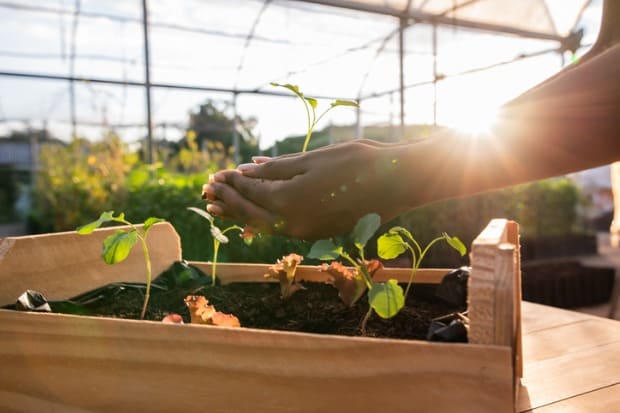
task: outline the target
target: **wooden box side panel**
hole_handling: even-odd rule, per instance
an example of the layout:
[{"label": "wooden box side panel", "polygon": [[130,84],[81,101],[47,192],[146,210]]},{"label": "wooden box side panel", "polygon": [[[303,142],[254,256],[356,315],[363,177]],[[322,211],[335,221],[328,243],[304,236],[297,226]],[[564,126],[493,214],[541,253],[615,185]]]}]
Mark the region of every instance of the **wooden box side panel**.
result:
[{"label": "wooden box side panel", "polygon": [[169,325],[159,323],[0,311],[0,390],[0,411],[19,409],[18,403],[26,398],[35,411],[59,404],[68,412],[71,408],[102,412],[131,411],[166,412],[208,407],[208,412],[322,412],[357,413],[366,411],[399,412],[430,411],[470,412],[513,412],[510,348],[465,344],[441,344],[411,341],[340,337],[240,329]]},{"label": "wooden box side panel", "polygon": [[[75,232],[69,232],[19,237],[0,238],[0,306],[12,303],[27,289],[39,291],[51,300],[65,299],[100,286],[113,282],[125,281],[130,282],[145,282],[146,272],[143,254],[139,243],[135,246],[126,260],[119,264],[106,265],[101,256],[103,239],[117,231],[119,226],[96,230],[92,235],[80,235]],[[151,228],[147,237],[147,243],[150,252],[153,274],[158,274],[168,268],[173,262],[181,259],[180,238],[170,223],[160,223]]]},{"label": "wooden box side panel", "polygon": [[472,248],[472,269],[469,287],[469,314],[471,322],[469,336],[470,342],[480,344],[508,345],[513,351],[516,377],[521,377],[522,373],[521,340],[521,307],[520,256],[518,232],[518,225],[514,222],[503,220],[493,220],[473,243]]},{"label": "wooden box side panel", "polygon": [[[216,275],[222,283],[226,284],[234,282],[262,282],[269,281],[278,282],[274,280],[266,280],[264,276],[271,264],[241,263],[218,263],[216,269]],[[328,281],[329,277],[326,273],[319,270],[319,266],[307,265],[298,265],[296,272],[296,280],[301,281],[307,281],[324,282]],[[452,269],[418,269],[413,279],[413,283],[439,284],[444,276]],[[383,268],[375,273],[373,279],[377,281],[385,281],[392,278],[402,282],[407,282],[411,274],[411,269],[407,268]],[[212,266],[210,262],[191,261],[190,263],[198,268],[206,274],[211,276]]]}]

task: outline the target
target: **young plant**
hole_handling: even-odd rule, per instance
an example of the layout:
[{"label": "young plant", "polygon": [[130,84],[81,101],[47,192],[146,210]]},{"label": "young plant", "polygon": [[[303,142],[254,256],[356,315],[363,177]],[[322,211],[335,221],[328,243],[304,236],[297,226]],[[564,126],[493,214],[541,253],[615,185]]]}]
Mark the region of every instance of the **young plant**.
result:
[{"label": "young plant", "polygon": [[394,226],[377,240],[378,254],[382,259],[393,259],[408,251],[412,254],[412,269],[404,295],[407,296],[413,281],[414,276],[421,264],[426,254],[433,245],[443,240],[462,256],[466,254],[467,250],[464,244],[456,237],[452,237],[445,233],[429,242],[423,250],[419,244],[408,230],[402,227]]},{"label": "young plant", "polygon": [[303,257],[295,253],[291,253],[277,260],[276,264],[272,265],[268,268],[268,272],[264,274],[264,277],[278,280],[280,284],[281,294],[282,299],[289,299],[295,292],[304,288],[303,286],[295,281],[295,276],[297,265],[301,263]]},{"label": "young plant", "polygon": [[145,220],[141,229],[125,219],[124,212],[114,217],[114,211],[108,211],[102,213],[98,219],[80,227],[76,230],[78,234],[85,235],[90,234],[106,222],[118,222],[129,226],[129,229],[120,229],[103,241],[103,249],[102,256],[106,264],[116,264],[125,260],[136,243],[140,241],[142,247],[146,268],[147,275],[145,296],[140,319],[144,319],[150,295],[150,291],[152,276],[151,264],[148,247],[146,241],[147,234],[150,228],[156,223],[165,221],[162,218],[150,217]]},{"label": "young plant", "polygon": [[[212,285],[215,285],[216,279],[216,270],[219,248],[221,244],[226,244],[230,241],[225,234],[230,231],[235,230],[239,230],[243,238],[244,229],[237,225],[230,226],[223,230],[216,226],[213,217],[207,212],[205,210],[194,207],[188,207],[187,209],[199,215],[209,221],[211,234],[213,238],[213,253],[211,277],[212,279]],[[251,243],[251,237],[244,237],[244,241],[247,243]]]},{"label": "young plant", "polygon": [[368,290],[369,309],[361,324],[361,333],[365,335],[367,321],[374,310],[381,318],[388,319],[394,317],[403,307],[415,274],[428,250],[437,242],[444,240],[462,255],[466,254],[466,248],[458,238],[449,236],[445,233],[440,237],[432,240],[423,250],[407,229],[395,226],[377,240],[379,257],[386,259],[395,258],[407,250],[411,251],[413,255],[413,266],[406,290],[404,291],[395,279],[390,279],[385,282],[374,282],[371,275],[378,269],[372,261],[366,261],[364,257],[364,249],[367,242],[380,226],[380,217],[376,214],[368,214],[359,220],[352,233],[354,244],[358,251],[360,257],[356,260],[345,252],[342,246],[334,244],[331,240],[318,240],[312,247],[308,257],[324,260],[343,258],[353,265],[355,274],[338,262],[322,267],[334,277],[334,284],[339,290],[341,298],[351,306]]},{"label": "young plant", "polygon": [[334,286],[339,289],[340,297],[349,305],[353,305],[368,289],[369,310],[361,325],[362,334],[365,335],[366,323],[373,310],[384,318],[392,318],[404,305],[404,298],[402,289],[395,280],[391,279],[384,283],[373,281],[372,277],[375,271],[382,267],[381,263],[365,260],[364,249],[368,241],[380,226],[380,215],[372,213],[361,218],[356,224],[352,233],[353,241],[359,257],[355,259],[348,254],[341,245],[336,245],[332,240],[319,240],[312,246],[308,256],[322,260],[334,260],[342,257],[352,265],[355,271],[352,273],[337,263],[332,263],[327,269],[334,278]]},{"label": "young plant", "polygon": [[309,143],[315,126],[323,117],[326,114],[332,109],[338,106],[360,107],[357,102],[346,100],[336,100],[330,103],[330,107],[328,108],[317,117],[316,108],[317,110],[318,103],[317,99],[305,96],[300,90],[297,85],[287,84],[281,84],[273,82],[272,81],[271,86],[281,87],[285,88],[293,92],[302,102],[306,111],[307,119],[307,131],[305,140],[303,145],[302,152],[306,152]]}]

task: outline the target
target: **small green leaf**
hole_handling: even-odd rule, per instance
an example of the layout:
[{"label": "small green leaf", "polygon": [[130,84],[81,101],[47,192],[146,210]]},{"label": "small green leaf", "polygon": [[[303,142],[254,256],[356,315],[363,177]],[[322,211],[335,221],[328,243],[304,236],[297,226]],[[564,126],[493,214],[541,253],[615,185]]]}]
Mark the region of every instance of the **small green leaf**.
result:
[{"label": "small green leaf", "polygon": [[337,246],[331,241],[326,239],[317,241],[313,244],[310,251],[307,255],[310,259],[311,258],[322,260],[334,260],[340,257],[342,251],[342,247]]},{"label": "small green leaf", "polygon": [[314,98],[308,97],[303,98],[310,104],[313,109],[316,109],[318,105],[318,103],[316,99]]},{"label": "small green leaf", "polygon": [[211,232],[212,236],[220,242],[220,243],[225,244],[229,242],[229,240],[227,236],[223,234],[221,230],[216,226],[212,224],[211,228]]},{"label": "small green leaf", "polygon": [[397,226],[393,226],[388,232],[391,234],[400,234],[401,236],[405,236],[405,237],[413,242],[414,240],[413,236],[410,231],[403,227]]},{"label": "small green leaf", "polygon": [[149,217],[144,221],[144,225],[143,229],[145,234],[153,225],[160,222],[164,222],[165,220],[161,218],[153,217]]},{"label": "small green leaf", "polygon": [[405,299],[403,289],[400,287],[395,279],[391,279],[384,283],[373,283],[368,293],[369,304],[378,315],[383,318],[386,319],[393,317],[404,307]]},{"label": "small green leaf", "polygon": [[115,264],[121,262],[126,259],[130,251],[137,241],[137,234],[135,230],[126,231],[122,230],[118,230],[112,235],[106,238],[103,243],[103,251],[102,255],[104,260],[107,264]]},{"label": "small green leaf", "polygon": [[334,107],[338,106],[342,106],[359,107],[359,105],[356,101],[342,100],[339,99],[331,103],[331,106]]},{"label": "small green leaf", "polygon": [[381,225],[381,219],[379,215],[375,213],[370,213],[359,219],[355,226],[353,230],[353,240],[357,248],[363,249],[368,241]]},{"label": "small green leaf", "polygon": [[298,89],[300,88],[296,85],[288,84],[280,84],[275,82],[271,82],[271,85],[274,86],[279,87],[283,87],[291,91],[295,94],[301,98],[304,98],[303,93]]},{"label": "small green leaf", "polygon": [[454,237],[450,237],[447,233],[443,233],[444,238],[449,245],[454,249],[459,252],[460,255],[463,256],[467,253],[467,249],[460,239],[455,236]]},{"label": "small green leaf", "polygon": [[[98,219],[94,221],[79,227],[76,230],[78,234],[84,235],[91,234],[94,230],[98,228],[103,224],[107,222],[113,221],[116,219],[113,215],[115,211],[107,211],[102,213]],[[121,214],[121,216],[125,216]]]},{"label": "small green leaf", "polygon": [[402,238],[399,234],[395,233],[391,233],[391,231],[386,234],[382,235],[377,241],[378,254],[380,258],[387,259],[392,259],[397,257],[402,254],[406,251],[406,245]]},{"label": "small green leaf", "polygon": [[191,211],[196,213],[206,219],[212,224],[214,222],[214,218],[206,211],[202,209],[194,207],[187,207],[187,209]]}]

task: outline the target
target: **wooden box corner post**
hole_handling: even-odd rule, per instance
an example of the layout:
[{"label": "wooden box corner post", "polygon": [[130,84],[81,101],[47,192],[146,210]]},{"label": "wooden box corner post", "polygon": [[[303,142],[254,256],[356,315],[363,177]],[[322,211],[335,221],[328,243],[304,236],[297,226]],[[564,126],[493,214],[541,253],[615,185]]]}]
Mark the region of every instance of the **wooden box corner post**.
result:
[{"label": "wooden box corner post", "polygon": [[471,252],[472,267],[469,288],[469,310],[470,324],[469,343],[508,346],[512,348],[515,385],[522,376],[521,321],[521,278],[519,232],[518,223],[503,219],[493,219],[473,242]]}]

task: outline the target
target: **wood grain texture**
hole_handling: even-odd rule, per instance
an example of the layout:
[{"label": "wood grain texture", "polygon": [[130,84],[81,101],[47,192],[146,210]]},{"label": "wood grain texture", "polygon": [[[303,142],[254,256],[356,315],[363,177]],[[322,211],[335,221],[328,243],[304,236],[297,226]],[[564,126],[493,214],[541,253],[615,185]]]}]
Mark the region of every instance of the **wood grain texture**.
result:
[{"label": "wood grain texture", "polygon": [[[525,365],[517,411],[529,411],[544,407],[543,411],[560,411],[567,406],[578,406],[581,402],[577,399],[591,392],[596,392],[620,384],[620,322],[524,302],[524,324],[528,332],[523,335],[523,346]],[[590,401],[600,398],[600,406],[617,403],[617,398],[611,397],[609,393],[603,391],[596,396],[592,396],[585,399]],[[581,411],[604,412],[613,410],[597,409]],[[530,320],[535,328],[531,329],[528,325]],[[551,407],[558,402],[557,407]],[[544,323],[537,322],[545,319]]]},{"label": "wood grain texture", "polygon": [[19,409],[13,403],[27,396],[31,406],[44,407],[56,402],[77,409],[102,412],[135,411],[168,412],[200,407],[210,412],[311,412],[332,411],[358,413],[362,411],[407,412],[427,411],[476,412],[513,412],[512,392],[511,352],[507,347],[460,344],[441,344],[413,341],[358,338],[253,330],[171,325],[150,322],[0,311],[2,318],[0,338],[0,389],[13,397],[0,398],[0,411]]},{"label": "wood grain texture", "polygon": [[[228,263],[218,263],[216,269],[216,276],[225,284],[235,282],[278,282],[272,279],[266,280],[263,276],[268,270],[270,264]],[[296,279],[300,281],[309,281],[324,282],[329,279],[325,272],[321,272],[318,266],[304,265],[298,265],[296,272]],[[451,269],[419,269],[414,276],[414,283],[438,284],[441,280]],[[383,268],[375,273],[373,279],[377,281],[385,281],[391,278],[404,282],[408,280],[412,271],[407,268]],[[210,276],[212,268],[210,262],[204,262],[192,261],[191,264],[194,265],[206,274]]]},{"label": "wood grain texture", "polygon": [[615,385],[592,391],[538,408],[525,410],[524,412],[543,413],[603,413],[620,412],[620,383]]},{"label": "wood grain texture", "polygon": [[[515,407],[513,353],[510,346],[375,339],[188,325],[183,326],[141,321],[0,311],[0,411],[33,411],[162,412],[206,409],[210,412],[301,412],[336,411],[340,413],[370,411],[402,412],[433,411],[470,412],[513,412]],[[2,291],[2,299],[26,288],[36,288],[51,298],[65,298],[112,281],[144,281],[142,257],[137,249],[124,264],[107,267],[100,258],[102,240],[116,229],[107,229],[86,237],[71,233],[12,239],[0,264],[0,280],[11,287]],[[149,238],[156,271],[161,271],[180,257],[179,240],[171,225],[161,224],[152,229],[161,233]],[[260,280],[268,265],[219,264],[218,273],[226,282]],[[447,270],[419,270],[414,282],[437,283]],[[409,269],[384,269],[376,279],[409,279]],[[324,275],[311,266],[301,266],[299,273],[302,279],[324,279]],[[209,272],[209,263],[194,263]],[[41,266],[32,260],[33,255],[41,256]]]},{"label": "wood grain texture", "polygon": [[[10,245],[0,258],[0,305],[12,304],[27,288],[40,292],[50,300],[66,299],[81,293],[109,283],[122,281],[135,282],[145,282],[146,272],[143,254],[138,244],[123,263],[108,266],[101,257],[103,240],[123,226],[97,230],[92,235],[80,235],[75,232],[70,232],[19,237],[11,237],[0,240],[0,245]],[[150,250],[153,273],[158,274],[168,268],[171,263],[181,258],[180,238],[170,223],[160,223],[152,227],[147,237],[147,244]]]}]

